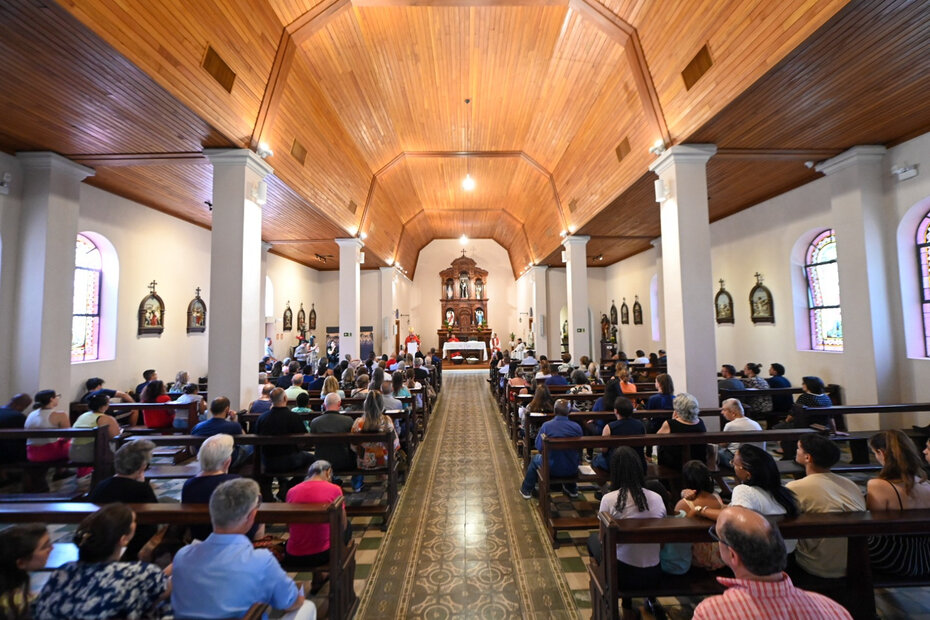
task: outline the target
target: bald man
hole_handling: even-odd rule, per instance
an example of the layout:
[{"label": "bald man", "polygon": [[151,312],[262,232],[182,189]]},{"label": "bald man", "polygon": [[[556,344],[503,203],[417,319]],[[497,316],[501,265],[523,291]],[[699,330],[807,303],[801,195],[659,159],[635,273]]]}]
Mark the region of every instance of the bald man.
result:
[{"label": "bald man", "polygon": [[718,577],[718,581],[729,589],[721,595],[709,597],[698,605],[693,616],[693,620],[726,619],[766,619],[827,620],[852,619],[847,610],[834,601],[822,595],[805,591],[795,587],[784,570],[786,563],[785,543],[778,529],[760,514],[742,507],[728,507],[721,511],[711,535],[717,540],[722,560],[733,570],[735,578]]}]

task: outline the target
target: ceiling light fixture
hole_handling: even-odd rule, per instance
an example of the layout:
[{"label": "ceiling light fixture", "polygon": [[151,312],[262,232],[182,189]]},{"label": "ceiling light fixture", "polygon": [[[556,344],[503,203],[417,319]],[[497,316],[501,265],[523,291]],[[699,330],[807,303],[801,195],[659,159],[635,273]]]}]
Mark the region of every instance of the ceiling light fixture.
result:
[{"label": "ceiling light fixture", "polygon": [[666,149],[665,141],[659,137],[653,145],[653,146],[649,148],[649,152],[654,155],[658,156],[664,153]]},{"label": "ceiling light fixture", "polygon": [[467,235],[463,233],[459,239],[460,243],[464,246],[468,243],[468,239]]},{"label": "ceiling light fixture", "polygon": [[265,159],[274,155],[272,150],[267,143],[261,142],[258,146],[256,153],[260,158]]},{"label": "ceiling light fixture", "polygon": [[[470,175],[470,164],[469,159],[466,155],[466,176],[462,182],[462,187],[464,191],[473,191],[476,185],[474,180]],[[470,108],[466,108],[466,128],[465,145],[467,150],[469,142],[470,124]],[[465,99],[466,106],[470,105],[471,99]]]},{"label": "ceiling light fixture", "polygon": [[359,237],[361,240],[365,240],[367,237],[367,233],[363,232],[361,232],[359,233]]}]

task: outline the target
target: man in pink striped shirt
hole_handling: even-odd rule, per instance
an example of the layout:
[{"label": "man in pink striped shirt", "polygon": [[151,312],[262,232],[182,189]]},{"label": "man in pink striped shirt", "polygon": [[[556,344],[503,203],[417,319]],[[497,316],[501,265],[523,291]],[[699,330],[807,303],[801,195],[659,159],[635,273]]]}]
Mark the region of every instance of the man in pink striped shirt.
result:
[{"label": "man in pink striped shirt", "polygon": [[760,514],[742,507],[728,507],[721,512],[711,534],[717,540],[722,560],[733,570],[735,578],[718,578],[719,582],[728,588],[724,594],[707,598],[696,607],[693,619],[699,620],[743,618],[780,620],[784,619],[851,620],[849,612],[836,602],[822,595],[796,588],[784,570],[786,563],[785,543],[778,529]]}]

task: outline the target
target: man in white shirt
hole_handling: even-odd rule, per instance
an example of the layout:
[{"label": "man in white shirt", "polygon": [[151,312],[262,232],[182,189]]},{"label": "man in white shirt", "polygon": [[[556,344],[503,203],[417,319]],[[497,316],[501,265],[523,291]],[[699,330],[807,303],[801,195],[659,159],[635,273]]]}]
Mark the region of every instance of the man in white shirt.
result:
[{"label": "man in white shirt", "polygon": [[[837,463],[840,457],[840,450],[836,443],[818,434],[804,435],[799,440],[795,461],[805,468],[805,478],[788,482],[785,486],[794,492],[801,511],[814,513],[864,511],[866,507],[863,495],[856,483],[849,479],[830,472],[830,468]],[[847,543],[846,538],[812,539],[804,538],[799,540],[794,556],[797,563],[806,572],[825,578],[840,578],[846,575]]]},{"label": "man in white shirt", "polygon": [[649,358],[648,358],[643,350],[636,350],[636,359],[633,360],[633,363],[640,364],[649,364],[650,362]]},{"label": "man in white shirt", "polygon": [[[728,421],[723,428],[723,432],[762,431],[759,423],[745,416],[742,404],[738,399],[732,398],[724,401],[721,407],[721,412]],[[739,442],[722,443],[718,448],[718,463],[721,467],[732,468],[732,461],[739,447]],[[765,450],[765,442],[754,444]]]}]

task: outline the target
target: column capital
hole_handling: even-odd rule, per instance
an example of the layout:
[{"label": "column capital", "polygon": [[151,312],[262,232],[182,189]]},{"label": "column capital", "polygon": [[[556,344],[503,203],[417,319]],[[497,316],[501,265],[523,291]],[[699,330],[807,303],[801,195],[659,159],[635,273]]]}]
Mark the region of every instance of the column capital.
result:
[{"label": "column capital", "polygon": [[221,167],[223,166],[234,167],[238,166],[247,168],[256,174],[262,179],[272,174],[274,170],[268,163],[254,152],[248,149],[206,149],[202,152],[209,160],[214,167]]},{"label": "column capital", "polygon": [[650,170],[658,175],[662,174],[666,170],[673,165],[684,164],[705,164],[717,151],[717,146],[713,144],[680,144],[672,147],[663,152],[650,166]]},{"label": "column capital", "polygon": [[72,176],[78,181],[95,175],[95,170],[76,163],[56,153],[48,151],[39,151],[35,152],[17,152],[16,157],[21,163],[24,170],[46,170],[65,173]]},{"label": "column capital", "polygon": [[383,267],[379,267],[379,271],[383,274],[388,274],[392,272],[395,272],[395,268],[392,266],[381,266]]},{"label": "column capital", "polygon": [[562,242],[562,245],[567,248],[570,246],[577,246],[584,247],[590,239],[590,236],[584,235],[571,235],[564,238]]},{"label": "column capital", "polygon": [[879,145],[860,145],[851,148],[836,156],[820,163],[815,166],[815,170],[827,176],[829,176],[852,165],[874,163],[880,163],[887,151],[886,147]]},{"label": "column capital", "polygon": [[273,247],[273,244],[269,242],[262,241],[261,246],[262,252],[265,253],[269,252]]},{"label": "column capital", "polygon": [[662,243],[662,238],[658,237],[650,241],[650,245],[660,251],[661,251]]},{"label": "column capital", "polygon": [[360,239],[353,237],[348,238],[338,238],[334,239],[334,240],[340,248],[351,248],[353,247],[360,248],[364,247],[364,243]]}]

